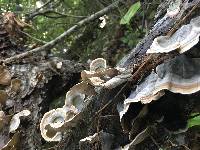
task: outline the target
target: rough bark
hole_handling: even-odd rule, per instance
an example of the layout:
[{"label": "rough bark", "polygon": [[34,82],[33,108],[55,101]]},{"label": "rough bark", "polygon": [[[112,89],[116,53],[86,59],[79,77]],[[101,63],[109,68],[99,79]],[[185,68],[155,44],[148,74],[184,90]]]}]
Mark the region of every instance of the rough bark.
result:
[{"label": "rough bark", "polygon": [[[41,137],[38,125],[43,114],[49,110],[49,104],[55,97],[53,96],[59,96],[63,94],[72,86],[80,80],[80,73],[84,68],[82,64],[74,63],[70,61],[58,59],[54,60],[45,60],[43,59],[38,62],[34,63],[29,59],[20,64],[12,64],[8,66],[13,78],[17,78],[23,81],[23,90],[16,95],[10,95],[10,99],[14,105],[5,108],[4,110],[15,113],[24,109],[25,108],[31,110],[31,115],[27,119],[22,121],[21,132],[21,149],[41,149],[44,142]],[[123,132],[120,124],[116,106],[117,103],[124,100],[124,95],[127,95],[130,90],[134,87],[131,82],[127,82],[112,89],[101,89],[98,93],[88,100],[88,104],[81,113],[81,118],[77,124],[66,131],[64,134],[63,140],[59,143],[55,145],[55,143],[52,144],[53,149],[64,149],[68,150],[79,149],[79,141],[86,137],[102,130],[111,134],[114,136],[114,143],[111,147],[116,147],[127,144],[129,142],[127,134]],[[168,17],[164,17],[158,20],[148,35],[137,45],[135,49],[131,51],[129,55],[124,57],[124,59],[120,62],[118,66],[123,67],[128,67],[135,63],[137,57],[142,57],[150,46],[153,40],[156,36],[165,34],[185,15],[187,10],[194,6],[198,0],[188,5],[185,2],[185,7],[183,7],[176,17],[172,18]],[[41,48],[43,50],[50,47],[62,39],[67,35],[72,33],[72,31],[81,25],[89,22],[85,20],[81,22],[51,43],[49,43]],[[55,68],[56,62],[62,62],[63,64],[61,70]],[[38,47],[30,53],[40,51]],[[6,63],[14,58],[10,58],[3,61]],[[24,54],[14,59],[24,58]],[[30,85],[32,78],[35,84]],[[91,20],[98,16],[93,16]],[[49,143],[47,147],[52,147]],[[6,135],[0,135],[1,137]]]},{"label": "rough bark", "polygon": [[[123,100],[123,95],[127,95],[127,93],[130,89],[130,83],[124,85],[120,85],[116,88],[111,90],[103,89],[97,95],[90,99],[90,103],[83,111],[83,116],[82,121],[72,128],[71,132],[66,134],[65,137],[61,143],[59,148],[68,149],[74,149],[78,148],[78,141],[82,138],[92,135],[100,130],[98,128],[106,130],[107,129],[111,129],[107,131],[117,138],[119,138],[122,143],[119,142],[118,144],[125,144],[128,140],[123,141],[122,139],[126,139],[126,135],[122,133],[121,127],[120,128],[119,118],[114,124],[112,119],[108,120],[107,124],[102,123],[98,124],[98,120],[100,120],[102,113],[103,115],[110,114],[116,114],[116,104],[122,100]],[[185,16],[187,11],[199,3],[199,1],[194,1],[191,3],[187,4],[187,2],[183,3],[181,10],[174,18],[167,17],[165,16],[158,20],[155,24],[150,32],[128,55],[124,57],[118,65],[120,67],[128,67],[136,63],[137,63],[137,59],[143,57],[145,53],[152,43],[153,39],[158,36],[167,34],[170,30],[177,23]],[[89,130],[92,128],[91,125],[96,122],[97,129]],[[102,108],[109,103],[107,107],[101,111]],[[115,135],[117,133],[121,133],[120,135]],[[120,94],[115,94],[119,92],[120,90]],[[99,111],[100,109],[100,113],[95,113]],[[110,112],[112,110],[115,112]],[[104,124],[104,128],[102,124]],[[118,131],[116,132],[116,128]],[[116,141],[115,143],[117,143],[117,139]]]},{"label": "rough bark", "polygon": [[[177,15],[171,18],[169,17],[164,16],[158,19],[158,20],[154,25],[150,31],[147,36],[144,37],[130,53],[122,59],[118,65],[118,66],[122,67],[126,67],[132,64],[136,63],[136,61],[137,59],[142,57],[150,47],[150,46],[152,43],[154,38],[160,35],[165,35],[169,32],[171,28],[173,28],[175,24],[182,20],[183,16],[187,14],[185,13],[200,2],[197,0],[190,3],[186,1],[184,2],[182,7],[181,8],[181,9]],[[168,5],[164,2],[165,3],[161,3],[162,8],[162,12],[166,12]],[[158,14],[155,16],[160,16],[160,14],[158,15]],[[158,13],[162,13],[159,11],[158,11]]]}]

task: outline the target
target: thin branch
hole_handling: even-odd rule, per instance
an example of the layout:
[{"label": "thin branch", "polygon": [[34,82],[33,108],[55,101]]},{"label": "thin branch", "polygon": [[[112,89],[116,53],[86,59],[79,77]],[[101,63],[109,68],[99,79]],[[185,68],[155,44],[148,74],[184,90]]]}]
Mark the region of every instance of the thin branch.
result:
[{"label": "thin branch", "polygon": [[117,5],[121,2],[125,0],[117,0],[117,1],[108,6],[94,14],[80,21],[75,25],[70,28],[59,36],[53,40],[40,47],[38,47],[29,51],[22,53],[6,59],[1,61],[5,64],[6,64],[14,61],[32,55],[34,53],[35,53],[47,50],[48,49],[50,49],[60,42],[62,41],[68,36],[75,32],[80,28],[84,26],[94,20],[116,8],[117,8]]},{"label": "thin branch", "polygon": [[[26,13],[26,19],[25,19],[27,22],[31,20],[35,17],[39,15],[40,15],[41,10],[40,12],[40,10],[47,6],[52,2],[55,0],[50,0],[48,1],[43,5],[40,7],[29,13]],[[59,3],[60,5],[61,0],[60,0],[54,4],[51,8],[59,7],[58,6]]]},{"label": "thin branch", "polygon": [[150,137],[153,142],[157,147],[158,149],[162,149],[153,137],[153,136],[150,135]]},{"label": "thin branch", "polygon": [[[49,10],[46,10],[42,12],[38,12],[38,13],[33,15],[32,18],[33,18],[39,15],[44,16],[50,18],[55,18],[53,19],[60,18],[68,17],[81,18],[85,18],[88,16],[78,16],[69,14],[65,14],[61,13],[48,9]],[[47,15],[51,13],[58,15],[57,16],[53,16]]]},{"label": "thin branch", "polygon": [[47,44],[47,42],[36,38],[25,32],[21,31],[18,32],[20,32],[26,36],[38,42],[43,44]]},{"label": "thin branch", "polygon": [[66,17],[72,17],[81,18],[85,18],[89,16],[78,16],[69,14],[65,14],[61,13],[51,10],[49,10],[48,13],[54,13],[61,16]]},{"label": "thin branch", "polygon": [[52,2],[54,1],[52,0],[50,0],[48,1],[40,7],[35,10],[36,11],[38,11],[45,7]]},{"label": "thin branch", "polygon": [[130,82],[126,82],[123,86],[117,93],[114,97],[115,98],[113,98],[100,109],[96,112],[95,116],[99,115],[99,114],[109,106],[114,102],[114,99],[115,101],[117,97],[122,93],[125,88],[129,83]]},{"label": "thin branch", "polygon": [[35,13],[39,11],[43,8],[45,7],[53,1],[54,0],[50,0],[48,1],[40,7],[29,13],[30,14],[31,14]]}]

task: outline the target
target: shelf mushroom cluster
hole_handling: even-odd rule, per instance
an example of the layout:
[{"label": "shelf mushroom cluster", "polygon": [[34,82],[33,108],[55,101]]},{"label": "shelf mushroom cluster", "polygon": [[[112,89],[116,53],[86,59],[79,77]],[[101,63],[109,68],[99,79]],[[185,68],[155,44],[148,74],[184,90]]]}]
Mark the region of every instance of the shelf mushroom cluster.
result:
[{"label": "shelf mushroom cluster", "polygon": [[[143,123],[142,119],[149,116],[147,116],[149,105],[144,105],[143,107],[136,117],[132,120],[129,118],[132,117],[129,110],[133,109],[133,106],[138,106],[136,105],[130,105],[136,103],[148,104],[159,99],[165,95],[166,90],[171,92],[185,95],[189,95],[200,91],[200,59],[195,54],[195,58],[192,57],[194,51],[190,51],[190,53],[185,54],[184,52],[188,51],[193,47],[199,42],[200,30],[200,16],[191,19],[190,24],[184,25],[180,28],[171,36],[160,36],[154,39],[153,43],[147,51],[147,53],[168,53],[176,50],[181,54],[156,67],[156,69],[152,71],[150,75],[145,78],[131,91],[129,96],[123,102],[118,104],[117,108],[119,113],[121,124],[124,131],[129,132],[129,138],[132,142],[123,148],[126,149],[130,149],[139,143],[140,143],[147,137],[149,137],[149,132],[151,129],[151,125],[148,126],[138,134],[134,135],[136,130],[139,131],[139,126]],[[162,122],[165,116],[161,116],[156,122]]]},{"label": "shelf mushroom cluster", "polygon": [[131,103],[140,102],[144,104],[149,103],[154,100],[157,100],[165,94],[164,90],[168,90],[175,93],[186,94],[191,94],[196,92],[200,90],[200,74],[199,70],[200,66],[200,58],[190,58],[183,54],[182,54],[190,49],[198,43],[200,34],[200,16],[191,19],[190,24],[184,25],[174,33],[171,37],[165,36],[160,36],[154,39],[153,43],[147,53],[167,53],[171,51],[177,50],[181,55],[169,61],[157,66],[156,71],[152,71],[150,75],[144,79],[130,95],[124,102],[122,105],[118,105],[119,112],[121,120],[124,115],[128,110]]},{"label": "shelf mushroom cluster", "polygon": [[149,50],[147,50],[147,53],[167,53],[174,50],[178,50],[179,53],[183,53],[187,51],[191,48],[198,43],[200,34],[200,16],[197,17],[192,19],[191,19],[190,23],[186,25],[184,25],[174,33],[171,37],[167,36],[160,36],[154,39],[154,40]]},{"label": "shelf mushroom cluster", "polygon": [[49,111],[50,112],[45,113],[40,123],[40,128],[42,137],[47,141],[49,142],[54,141],[60,141],[62,138],[62,131],[66,129],[67,127],[72,126],[73,126],[74,123],[76,123],[80,113],[81,112],[85,105],[85,101],[86,97],[91,96],[94,94],[94,90],[89,84],[82,82],[81,82],[72,87],[66,94],[65,105],[61,108],[54,109]]},{"label": "shelf mushroom cluster", "polygon": [[77,123],[80,117],[80,113],[87,104],[87,98],[93,96],[95,93],[95,87],[98,87],[103,85],[103,83],[110,79],[118,73],[117,69],[109,68],[107,68],[106,61],[102,58],[97,58],[90,63],[90,69],[89,71],[85,70],[81,72],[81,74],[82,82],[79,83],[73,86],[66,94],[65,105],[61,108],[54,109],[49,111],[50,112],[45,113],[40,123],[40,128],[42,137],[47,141],[49,142],[54,141],[60,141],[62,138],[62,131],[66,131],[68,127],[72,126]]},{"label": "shelf mushroom cluster", "polygon": [[187,94],[191,94],[196,92],[200,90],[200,70],[199,72],[200,64],[200,58],[189,58],[184,55],[181,55],[163,64],[162,64],[157,67],[155,73],[153,70],[151,73],[144,81],[140,83],[134,91],[132,91],[130,95],[125,100],[123,104],[123,106],[118,106],[121,107],[120,112],[119,110],[120,116],[121,119],[127,111],[131,103],[142,102],[140,103],[147,104],[153,101],[157,100],[165,94],[165,90],[168,90],[174,93]]}]

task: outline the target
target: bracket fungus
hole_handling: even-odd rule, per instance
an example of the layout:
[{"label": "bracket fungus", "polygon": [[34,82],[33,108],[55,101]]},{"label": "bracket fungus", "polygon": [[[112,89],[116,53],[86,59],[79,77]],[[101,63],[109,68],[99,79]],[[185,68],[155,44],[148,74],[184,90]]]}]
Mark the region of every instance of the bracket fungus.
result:
[{"label": "bracket fungus", "polygon": [[99,77],[103,77],[104,73],[105,70],[107,66],[106,64],[106,60],[105,60],[102,58],[98,58],[94,60],[90,63],[90,71],[85,70],[81,72],[81,76],[82,80],[87,82],[94,86],[102,85],[101,84],[105,81],[103,80]]},{"label": "bracket fungus", "polygon": [[108,89],[112,89],[123,83],[132,79],[132,74],[128,72],[127,73],[118,75],[112,78],[106,82],[102,84],[102,86]]},{"label": "bracket fungus", "polygon": [[103,71],[107,68],[106,61],[106,60],[102,58],[98,58],[94,60],[90,63],[90,72],[94,72]]},{"label": "bracket fungus", "polygon": [[65,106],[68,107],[74,106],[74,107],[78,109],[79,113],[81,111],[84,106],[84,100],[85,100],[87,96],[91,96],[95,94],[95,92],[93,88],[87,83],[86,82],[82,82],[80,83],[79,83],[75,85],[66,93]]},{"label": "bracket fungus", "polygon": [[13,116],[10,122],[9,132],[12,133],[14,133],[18,128],[20,124],[20,117],[21,117],[25,116],[23,117],[28,116],[32,113],[28,110],[24,110],[18,113]]},{"label": "bracket fungus", "polygon": [[104,83],[109,80],[113,77],[117,75],[118,75],[119,71],[117,69],[113,68],[108,68],[107,69],[106,60],[102,58],[98,58],[94,60],[90,63],[90,71],[85,70],[81,72],[81,77],[83,81],[85,81],[94,86],[102,86],[103,84]]},{"label": "bracket fungus", "polygon": [[73,107],[62,107],[64,108],[59,108],[48,111],[50,112],[45,113],[40,123],[40,128],[41,134],[44,139],[49,142],[54,141],[60,141],[62,138],[62,133],[60,132],[55,131],[51,130],[52,131],[48,130],[48,125],[55,130],[60,128],[61,127],[67,122],[71,120],[76,113],[77,115],[77,110]]},{"label": "bracket fungus", "polygon": [[187,94],[191,94],[199,91],[200,89],[200,70],[199,72],[200,64],[200,59],[198,58],[189,58],[184,55],[180,55],[173,59],[168,62],[164,63],[160,65],[156,68],[156,72],[152,71],[152,72],[144,81],[140,83],[134,91],[132,91],[128,98],[124,100],[123,106],[121,106],[119,110],[120,118],[120,120],[127,111],[131,103],[140,102],[144,104],[150,103],[152,101],[157,100],[165,94],[164,90],[168,90],[174,93]]},{"label": "bracket fungus", "polygon": [[198,17],[191,19],[190,24],[184,25],[174,33],[171,37],[167,36],[160,36],[154,39],[153,43],[147,51],[147,53],[167,53],[171,51],[176,50],[180,53],[183,53],[187,51],[191,48],[198,43],[200,34],[200,16],[199,15]]},{"label": "bracket fungus", "polygon": [[81,112],[84,107],[84,101],[87,96],[92,96],[94,93],[95,92],[93,88],[88,84],[84,82],[82,82],[73,86],[66,94],[66,96],[65,105],[61,108],[54,109],[49,111],[50,112],[45,113],[40,123],[40,128],[42,137],[47,141],[49,142],[54,141],[60,141],[62,138],[62,133],[61,131],[65,130],[67,127],[73,125],[74,122],[79,122],[76,120],[79,116],[80,111]]},{"label": "bracket fungus", "polygon": [[66,94],[65,105],[61,108],[54,109],[49,111],[50,112],[45,113],[40,123],[40,128],[42,137],[47,141],[49,142],[54,141],[60,141],[62,138],[62,131],[66,130],[68,127],[72,126],[78,122],[80,118],[82,110],[86,107],[87,103],[87,98],[92,96],[96,93],[94,87],[95,86],[99,86],[103,83],[104,83],[106,79],[110,79],[112,77],[118,74],[118,70],[111,68],[107,68],[106,63],[106,61],[102,58],[96,58],[98,59],[93,60],[90,65],[90,71],[85,70],[81,72],[81,77],[83,81],[73,86]]}]

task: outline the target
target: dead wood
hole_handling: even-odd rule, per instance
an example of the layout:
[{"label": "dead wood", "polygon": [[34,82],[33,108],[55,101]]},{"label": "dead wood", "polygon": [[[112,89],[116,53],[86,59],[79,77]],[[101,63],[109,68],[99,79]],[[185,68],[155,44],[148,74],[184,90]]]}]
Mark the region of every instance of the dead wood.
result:
[{"label": "dead wood", "polygon": [[[78,142],[80,139],[93,134],[99,130],[91,127],[94,122],[97,128],[103,128],[101,122],[99,126],[97,119],[100,120],[102,114],[115,114],[116,110],[116,103],[124,99],[123,95],[126,95],[128,90],[132,89],[130,87],[131,82],[125,85],[125,88],[121,85],[114,89],[109,90],[103,89],[100,92],[100,93],[90,99],[89,105],[83,110],[82,115],[82,119],[75,127],[71,129],[70,133],[66,133],[63,140],[59,145],[58,149],[74,149],[78,148]],[[118,66],[121,67],[128,67],[133,64],[137,63],[137,59],[139,58],[143,60],[133,71],[134,72],[133,77],[133,82],[134,82],[148,74],[158,65],[171,58],[172,58],[178,54],[176,52],[171,54],[164,55],[162,54],[146,56],[144,57],[145,53],[150,46],[154,38],[159,35],[163,35],[167,34],[174,25],[180,21],[186,14],[185,11],[195,6],[200,2],[197,1],[191,4],[194,5],[189,5],[183,9],[179,13],[176,17],[172,18],[168,17],[168,18],[164,17],[158,20],[158,21],[154,26],[148,35],[137,45],[135,49],[131,51],[129,55],[124,57]],[[123,132],[118,121],[117,120],[113,126],[112,119],[108,121],[108,125],[103,129],[107,130],[108,128],[108,132],[118,137],[123,137],[125,134],[117,135],[115,133]],[[101,113],[96,114],[95,112],[97,112],[102,109],[104,108]],[[111,128],[118,129],[118,131],[114,130],[109,130]],[[121,90],[120,94],[115,95]],[[103,107],[106,105],[106,108]]]},{"label": "dead wood", "polygon": [[[177,16],[173,18],[168,17],[159,19],[150,32],[136,47],[135,49],[131,51],[129,55],[124,57],[124,59],[119,63],[118,67],[129,67],[136,63],[136,58],[140,58],[142,61],[132,70],[133,74],[132,82],[127,82],[112,89],[100,89],[97,94],[90,98],[88,104],[81,113],[81,118],[77,124],[64,133],[63,140],[56,145],[52,144],[53,149],[67,149],[71,150],[75,149],[79,149],[79,141],[86,137],[102,130],[113,135],[115,140],[113,147],[117,147],[121,145],[125,145],[129,141],[126,134],[122,131],[116,106],[117,103],[123,101],[125,97],[135,85],[136,81],[148,74],[158,65],[178,54],[174,53],[165,55],[152,55],[144,57],[145,53],[150,46],[154,38],[161,34],[164,35],[168,33],[171,28],[182,18],[185,16],[187,10],[196,5],[194,1],[193,5],[189,5],[181,10]],[[41,137],[38,125],[43,114],[49,110],[49,104],[55,97],[52,96],[64,94],[69,88],[79,81],[80,77],[80,72],[84,69],[83,65],[60,59],[56,59],[56,61],[49,60],[44,62],[39,62],[32,64],[27,62],[23,64],[10,64],[9,69],[13,78],[18,78],[23,81],[24,89],[16,95],[10,94],[11,105],[4,110],[14,112],[23,110],[25,107],[31,111],[31,115],[28,120],[24,121],[22,124],[21,136],[22,142],[21,146],[25,149],[42,149],[41,147],[44,142]],[[108,8],[83,20],[54,40],[48,43],[43,46],[21,54],[8,58],[3,61],[6,64],[23,58],[36,52],[42,51],[52,47],[64,38],[72,33],[77,29],[111,10],[115,8],[116,3]],[[59,62],[63,62],[62,69],[58,69],[54,66]],[[48,147],[52,147],[50,143]]]}]

